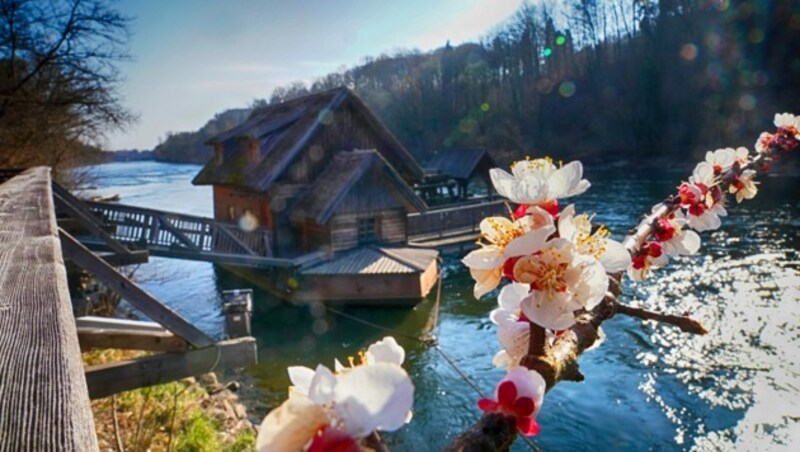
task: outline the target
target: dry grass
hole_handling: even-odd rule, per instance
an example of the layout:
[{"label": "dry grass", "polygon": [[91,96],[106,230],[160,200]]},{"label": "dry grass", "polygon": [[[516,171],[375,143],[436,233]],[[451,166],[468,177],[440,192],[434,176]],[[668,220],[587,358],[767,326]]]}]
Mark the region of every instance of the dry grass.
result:
[{"label": "dry grass", "polygon": [[[162,451],[195,451],[200,452],[226,450],[243,451],[254,450],[254,432],[247,421],[238,419],[232,406],[235,402],[226,390],[211,397],[205,387],[192,378],[122,393],[115,396],[92,401],[92,406],[99,446],[102,451],[119,450],[118,441],[127,452]],[[94,365],[142,356],[143,352],[107,349],[82,353],[85,365]]]}]

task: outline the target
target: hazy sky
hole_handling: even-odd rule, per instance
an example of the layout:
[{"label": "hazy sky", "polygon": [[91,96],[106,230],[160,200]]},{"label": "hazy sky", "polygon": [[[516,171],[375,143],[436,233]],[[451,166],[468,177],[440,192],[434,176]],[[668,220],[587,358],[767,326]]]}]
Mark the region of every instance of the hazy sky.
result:
[{"label": "hazy sky", "polygon": [[268,98],[273,88],[297,80],[311,81],[344,65],[349,67],[361,62],[362,58],[401,48],[427,50],[443,46],[448,39],[454,44],[477,39],[514,12],[523,0],[226,0],[125,0],[118,4],[122,12],[133,17],[131,51],[133,61],[120,66],[126,79],[122,88],[124,105],[140,117],[139,121],[123,132],[110,134],[109,149],[153,148],[168,131],[196,130],[215,114],[228,108],[245,107],[255,98]]}]

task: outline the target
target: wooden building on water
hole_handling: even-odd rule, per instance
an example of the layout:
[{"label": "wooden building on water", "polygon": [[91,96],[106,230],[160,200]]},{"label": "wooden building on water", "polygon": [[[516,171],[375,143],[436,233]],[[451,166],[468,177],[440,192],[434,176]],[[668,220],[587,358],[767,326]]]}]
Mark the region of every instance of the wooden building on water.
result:
[{"label": "wooden building on water", "polygon": [[369,109],[357,95],[347,88],[340,88],[258,109],[242,124],[211,139],[208,143],[214,146],[214,156],[193,180],[195,185],[213,185],[215,219],[219,221],[238,221],[245,227],[261,227],[268,236],[269,256],[290,258],[316,252],[324,256],[323,260],[301,268],[295,298],[312,300],[419,299],[429,292],[438,277],[437,251],[406,247],[408,236],[408,214],[424,212],[428,207],[412,187],[423,180],[424,172],[416,160]]}]

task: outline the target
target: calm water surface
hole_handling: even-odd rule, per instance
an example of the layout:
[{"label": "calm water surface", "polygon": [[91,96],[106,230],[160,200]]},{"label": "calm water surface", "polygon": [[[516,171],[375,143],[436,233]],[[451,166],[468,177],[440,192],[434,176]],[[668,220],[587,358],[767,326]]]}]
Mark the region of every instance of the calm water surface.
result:
[{"label": "calm water surface", "polygon": [[[600,348],[584,355],[580,361],[585,383],[561,383],[547,396],[539,421],[543,432],[534,440],[540,448],[551,450],[720,450],[800,450],[800,215],[800,179],[792,177],[767,177],[755,201],[733,207],[721,230],[705,234],[700,256],[677,260],[650,282],[627,286],[622,301],[676,313],[691,312],[711,330],[706,337],[687,336],[674,330],[622,317],[604,323],[607,340]],[[334,357],[345,358],[387,333],[317,307],[292,306],[263,291],[256,290],[254,332],[258,340],[260,364],[246,372],[242,395],[256,418],[285,398],[288,381],[285,370],[290,365],[333,364]],[[439,450],[479,416],[475,393],[433,347],[405,338],[397,338],[407,351],[407,368],[416,386],[414,420],[404,430],[384,436],[394,450]],[[477,302],[471,296],[471,280],[456,256],[445,257],[443,291],[436,335],[439,345],[484,392],[490,392],[504,372],[491,367],[491,357],[499,349],[488,313],[496,304],[490,297]],[[139,162],[96,166],[97,188],[91,194],[121,194],[123,203],[208,216],[212,214],[212,190],[189,184],[200,166]],[[252,285],[207,263],[153,258],[136,272],[145,287],[212,335],[222,334],[219,291]],[[670,192],[684,175],[680,172],[586,170],[593,189],[576,199],[578,210],[593,211],[620,238],[650,206]],[[346,308],[345,313],[416,337],[422,334],[431,317],[434,301],[431,296],[413,309]],[[518,440],[514,450],[527,450],[526,444]]]}]

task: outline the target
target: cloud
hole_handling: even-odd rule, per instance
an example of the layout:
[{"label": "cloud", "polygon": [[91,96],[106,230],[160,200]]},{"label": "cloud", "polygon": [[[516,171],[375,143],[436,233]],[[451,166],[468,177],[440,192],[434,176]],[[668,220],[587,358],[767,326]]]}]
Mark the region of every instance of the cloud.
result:
[{"label": "cloud", "polygon": [[423,49],[431,49],[443,46],[448,39],[453,43],[461,43],[474,40],[511,15],[522,5],[523,0],[478,0],[468,9],[454,20],[426,33],[411,39],[413,46]]}]

